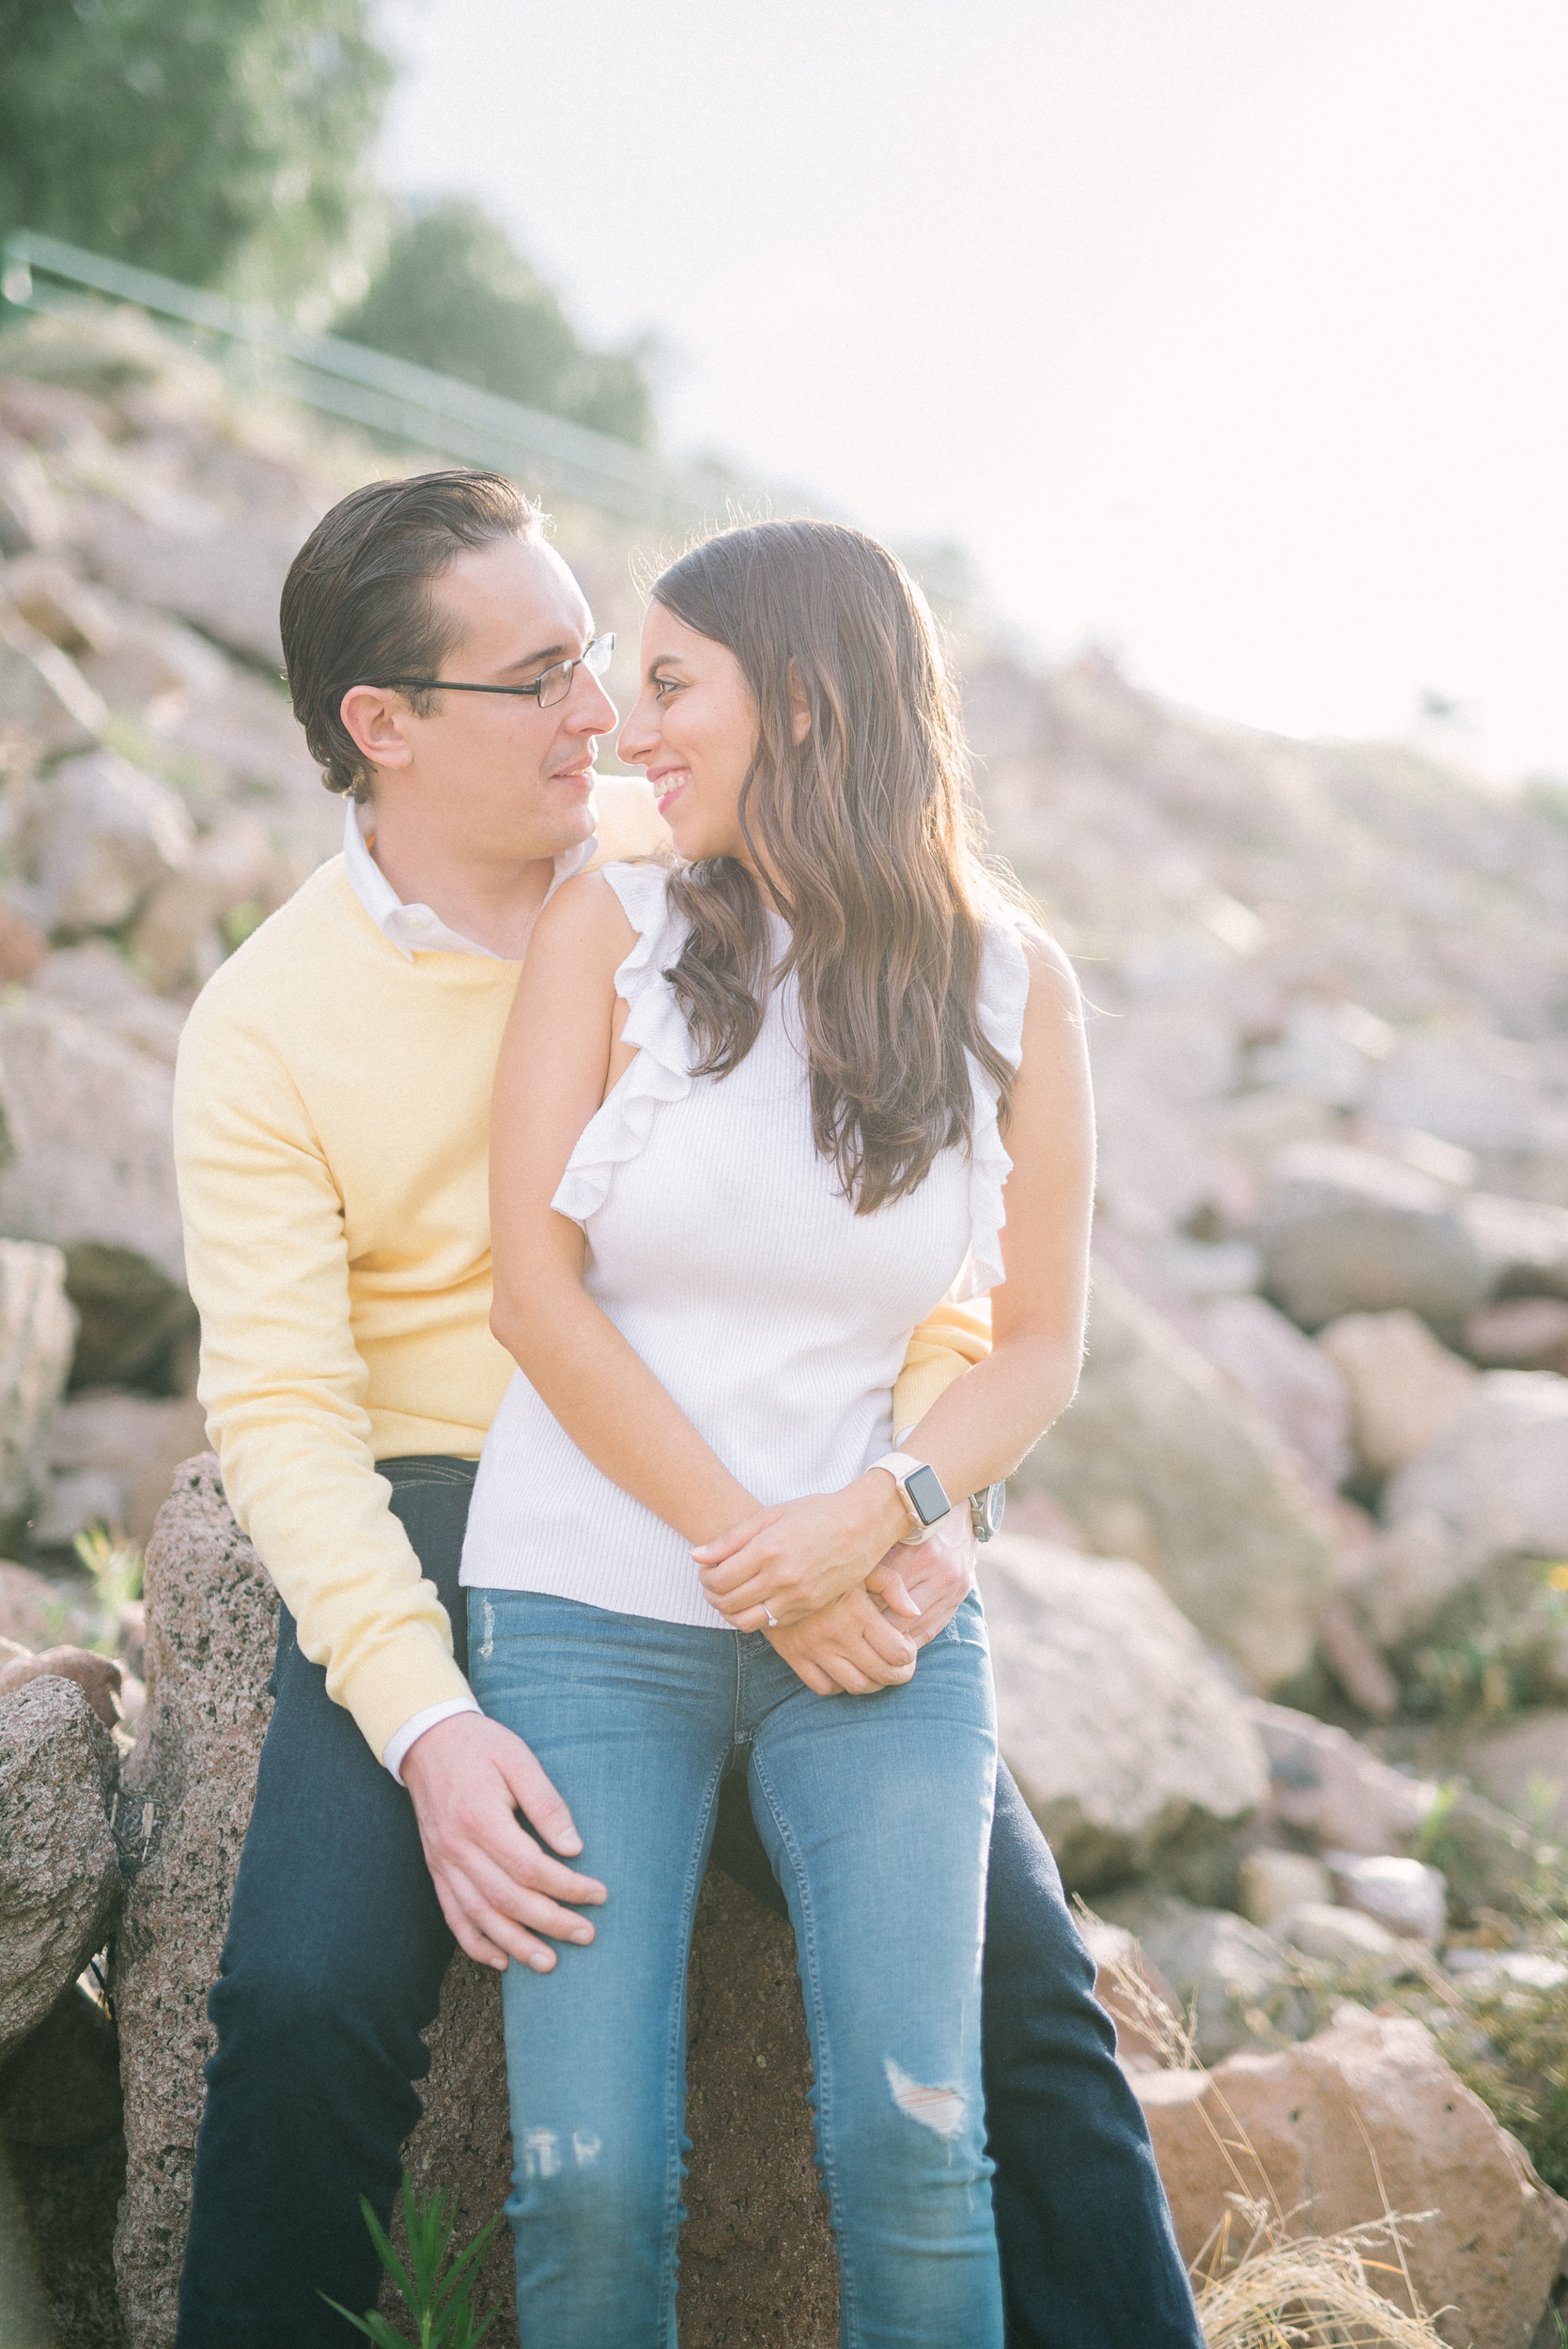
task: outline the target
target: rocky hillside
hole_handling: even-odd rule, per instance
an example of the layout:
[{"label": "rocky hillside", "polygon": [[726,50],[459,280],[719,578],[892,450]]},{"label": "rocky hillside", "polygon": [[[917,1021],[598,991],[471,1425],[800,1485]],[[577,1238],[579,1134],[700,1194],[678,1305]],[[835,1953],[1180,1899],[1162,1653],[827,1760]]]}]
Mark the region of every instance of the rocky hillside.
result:
[{"label": "rocky hillside", "polygon": [[[1411,2254],[1411,2281],[1448,2341],[1531,2349],[1568,2232],[1568,2135],[1558,2086],[1568,2053],[1568,823],[1550,795],[1507,800],[1405,751],[1299,744],[1221,726],[1152,701],[1100,661],[1032,675],[954,615],[992,837],[1077,958],[1089,998],[1103,1145],[1091,1346],[1080,1397],[1017,1478],[1009,1527],[984,1562],[1005,1751],[1072,1884],[1098,1904],[1101,1964],[1164,1984],[1191,2017],[1195,2071],[1123,1999],[1124,2055],[1149,2109],[1184,2245],[1196,2257],[1225,2208],[1200,2108],[1213,2066],[1285,2193],[1280,2230],[1352,2226],[1394,2206],[1440,2211]],[[172,1061],[185,1010],[211,969],[336,846],[342,816],[308,761],[278,681],[277,594],[290,554],[319,512],[356,481],[407,461],[250,392],[133,322],[42,321],[0,344],[0,1525],[16,1563],[0,1570],[0,2121],[42,2251],[39,2324],[82,2344],[165,2339],[210,1968],[265,1711],[266,1586],[252,1571],[235,1630],[237,1535],[199,1471],[155,1548],[146,1620],[133,1568],[179,1463],[203,1448],[168,1134]],[[557,533],[605,624],[635,643],[634,546],[590,516],[564,513]],[[232,1642],[244,1736],[225,1746],[192,1693],[210,1638]],[[72,1983],[116,1937],[121,2036]],[[716,2216],[692,2236],[693,2263],[740,2258]],[[1459,2177],[1484,2178],[1484,2226],[1455,2229]],[[125,2169],[121,2059],[132,2157],[115,2285],[107,2248]],[[1348,2098],[1378,2156],[1369,2170],[1336,2115]],[[712,2109],[736,2106],[716,2026]],[[813,2325],[832,2329],[815,2235]]]}]

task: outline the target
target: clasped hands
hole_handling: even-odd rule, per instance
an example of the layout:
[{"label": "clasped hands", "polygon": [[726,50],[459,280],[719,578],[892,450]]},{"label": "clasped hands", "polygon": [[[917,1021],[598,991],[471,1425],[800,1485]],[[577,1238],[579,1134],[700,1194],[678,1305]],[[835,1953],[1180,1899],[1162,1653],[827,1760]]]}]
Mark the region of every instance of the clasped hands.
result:
[{"label": "clasped hands", "polygon": [[707,1597],[735,1629],[760,1630],[806,1685],[818,1694],[864,1693],[909,1680],[921,1649],[945,1626],[969,1589],[972,1558],[967,1522],[954,1540],[951,1519],[919,1548],[897,1547],[909,1520],[888,1472],[874,1469],[836,1494],[812,1496],[759,1511],[692,1552]]}]

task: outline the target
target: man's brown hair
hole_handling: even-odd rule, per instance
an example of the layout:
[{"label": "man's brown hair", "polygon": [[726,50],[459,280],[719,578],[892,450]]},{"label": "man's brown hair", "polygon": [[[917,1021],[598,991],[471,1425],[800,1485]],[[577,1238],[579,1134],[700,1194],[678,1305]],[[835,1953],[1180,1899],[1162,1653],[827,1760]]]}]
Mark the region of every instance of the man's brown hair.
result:
[{"label": "man's brown hair", "polygon": [[[510,537],[532,538],[543,534],[540,510],[504,476],[489,472],[452,470],[367,484],[341,501],[320,521],[295,557],[282,593],[280,624],[293,708],[328,789],[365,799],[371,786],[366,762],[342,723],[339,707],[349,687],[406,676],[435,676],[453,648],[453,630],[441,614],[431,586],[465,552]],[[427,716],[436,697],[427,690],[407,689],[407,699],[417,715]]]}]

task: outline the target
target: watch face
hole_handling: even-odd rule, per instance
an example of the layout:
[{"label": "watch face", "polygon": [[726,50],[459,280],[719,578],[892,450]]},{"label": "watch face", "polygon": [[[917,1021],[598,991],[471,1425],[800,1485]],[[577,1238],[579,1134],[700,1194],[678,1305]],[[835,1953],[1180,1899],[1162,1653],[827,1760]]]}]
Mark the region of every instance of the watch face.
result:
[{"label": "watch face", "polygon": [[905,1482],[905,1491],[923,1526],[932,1525],[950,1513],[951,1504],[936,1471],[927,1465],[923,1465],[908,1475]]}]

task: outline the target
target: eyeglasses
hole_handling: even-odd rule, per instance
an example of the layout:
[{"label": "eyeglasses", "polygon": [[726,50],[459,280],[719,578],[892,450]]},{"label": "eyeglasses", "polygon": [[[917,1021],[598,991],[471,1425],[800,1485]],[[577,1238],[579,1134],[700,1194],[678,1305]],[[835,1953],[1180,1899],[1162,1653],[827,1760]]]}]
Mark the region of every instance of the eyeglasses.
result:
[{"label": "eyeglasses", "polygon": [[615,646],[616,636],[612,630],[592,640],[581,657],[557,662],[544,670],[536,680],[521,687],[464,683],[441,678],[396,677],[363,682],[379,687],[467,692],[535,698],[541,709],[560,703],[569,694],[574,671],[581,665],[595,678],[602,678],[608,670]]}]

